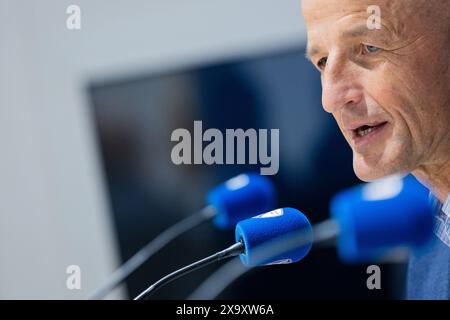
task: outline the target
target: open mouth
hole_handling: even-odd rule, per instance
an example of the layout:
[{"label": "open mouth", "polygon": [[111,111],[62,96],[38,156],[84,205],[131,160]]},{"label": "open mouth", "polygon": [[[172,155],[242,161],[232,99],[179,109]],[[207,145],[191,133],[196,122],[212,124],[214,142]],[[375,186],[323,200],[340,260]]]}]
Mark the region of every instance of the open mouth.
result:
[{"label": "open mouth", "polygon": [[387,123],[387,121],[372,125],[363,125],[353,130],[353,137],[356,139],[360,139],[375,133],[376,132],[381,130]]}]

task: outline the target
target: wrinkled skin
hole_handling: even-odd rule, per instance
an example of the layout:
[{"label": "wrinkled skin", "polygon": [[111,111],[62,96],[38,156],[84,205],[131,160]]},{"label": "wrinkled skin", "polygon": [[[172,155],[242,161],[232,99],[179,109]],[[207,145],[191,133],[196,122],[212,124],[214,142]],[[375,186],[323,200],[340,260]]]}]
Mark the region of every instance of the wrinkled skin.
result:
[{"label": "wrinkled skin", "polygon": [[[302,9],[307,29],[309,58],[321,73],[322,89],[322,103],[325,110],[333,115],[340,129],[353,151],[353,165],[356,175],[365,182],[393,174],[405,174],[411,172],[443,202],[450,190],[450,2],[438,0],[376,0],[366,1],[344,0],[302,0]],[[369,29],[366,22],[373,12],[367,12],[369,5],[377,5],[380,9],[381,29]],[[364,128],[372,127],[373,131],[365,136]]]}]

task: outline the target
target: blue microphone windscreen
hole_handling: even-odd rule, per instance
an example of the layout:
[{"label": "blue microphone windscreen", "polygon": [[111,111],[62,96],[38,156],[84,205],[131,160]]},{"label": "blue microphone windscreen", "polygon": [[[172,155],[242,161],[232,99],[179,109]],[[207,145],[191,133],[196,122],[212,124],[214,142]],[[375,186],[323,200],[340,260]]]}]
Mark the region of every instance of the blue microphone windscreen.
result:
[{"label": "blue microphone windscreen", "polygon": [[225,229],[234,228],[237,222],[273,209],[276,204],[276,194],[275,189],[269,178],[251,173],[249,174],[242,174],[231,179],[211,190],[207,195],[206,202],[214,207],[217,213],[214,219],[214,224],[221,229]]},{"label": "blue microphone windscreen", "polygon": [[[312,228],[310,223],[304,214],[297,210],[292,208],[283,208],[262,214],[252,218],[241,221],[237,224],[235,231],[235,238],[237,242],[242,241],[245,246],[245,252],[239,255],[242,263],[248,266],[258,266],[270,264],[280,264],[296,262],[302,259],[309,251],[312,245]],[[300,240],[293,250],[292,244],[288,250],[283,250],[283,243],[279,243],[281,238],[282,241],[290,239],[285,236],[296,235]],[[261,253],[265,248],[269,248],[271,243],[275,243],[280,246],[275,249],[271,248],[270,255],[261,259]]]},{"label": "blue microphone windscreen", "polygon": [[332,199],[330,209],[332,217],[338,222],[340,230],[338,241],[338,253],[342,261],[350,263],[375,261],[391,249],[400,247],[417,248],[428,242],[432,233],[433,223],[433,218],[428,199],[428,190],[424,187],[412,176],[406,176],[405,178],[391,177],[352,188],[339,193]]}]

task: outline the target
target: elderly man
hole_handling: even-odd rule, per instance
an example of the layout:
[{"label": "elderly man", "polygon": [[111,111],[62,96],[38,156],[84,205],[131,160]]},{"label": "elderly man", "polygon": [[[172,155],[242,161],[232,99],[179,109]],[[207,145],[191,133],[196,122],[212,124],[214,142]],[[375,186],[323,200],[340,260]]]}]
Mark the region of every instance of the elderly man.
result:
[{"label": "elderly man", "polygon": [[450,299],[450,292],[450,209],[450,129],[450,1],[444,0],[302,0],[302,7],[308,34],[307,56],[321,73],[323,108],[333,115],[339,127],[352,149],[354,171],[361,180],[368,181],[389,175],[411,173],[428,188],[436,205],[436,233],[437,239],[426,254],[411,257],[408,275],[408,297],[412,299]]}]

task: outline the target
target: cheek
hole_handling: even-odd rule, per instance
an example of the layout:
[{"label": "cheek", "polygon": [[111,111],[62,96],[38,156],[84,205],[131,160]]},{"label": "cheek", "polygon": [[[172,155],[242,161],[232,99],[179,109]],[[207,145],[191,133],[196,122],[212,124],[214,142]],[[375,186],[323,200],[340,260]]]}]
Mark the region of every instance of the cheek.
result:
[{"label": "cheek", "polygon": [[393,127],[394,135],[398,138],[402,137],[406,139],[410,136],[414,135],[414,132],[421,131],[418,127],[420,117],[420,113],[415,106],[415,102],[410,92],[403,79],[391,69],[385,68],[369,79],[370,83],[367,87],[369,96],[373,99],[376,105],[383,109],[384,113],[388,116],[390,122]]},{"label": "cheek", "polygon": [[[438,98],[444,91],[446,96],[449,92],[435,84],[442,82],[436,82],[429,70],[422,64],[415,61],[406,60],[398,65],[386,64],[383,72],[383,76],[379,78],[381,87],[376,94],[380,95],[384,99],[380,103],[392,116],[396,123],[397,127],[402,127],[409,132],[413,139],[412,143],[417,147],[426,145],[431,143],[433,137],[431,128],[441,121],[439,113],[435,108],[440,105]],[[435,73],[434,77],[439,79],[439,73]]]}]

